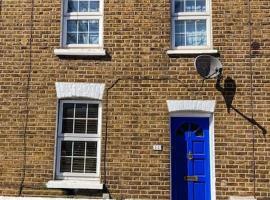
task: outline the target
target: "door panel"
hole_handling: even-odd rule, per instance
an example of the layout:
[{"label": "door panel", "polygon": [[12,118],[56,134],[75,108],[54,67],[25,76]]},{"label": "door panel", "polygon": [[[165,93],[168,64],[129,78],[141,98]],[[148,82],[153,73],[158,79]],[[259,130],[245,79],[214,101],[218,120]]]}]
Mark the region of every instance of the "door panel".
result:
[{"label": "door panel", "polygon": [[206,184],[202,183],[198,182],[200,183],[194,183],[194,199],[206,200],[205,199],[205,189],[206,191],[205,185]]},{"label": "door panel", "polygon": [[199,176],[202,175],[206,174],[205,173],[205,161],[203,160],[198,160],[200,159],[194,161],[194,171],[193,173]]},{"label": "door panel", "polygon": [[209,118],[189,117],[172,117],[171,120],[171,175],[172,200],[211,200],[210,189],[210,170],[209,147]]},{"label": "door panel", "polygon": [[193,141],[193,146],[192,144],[193,148],[193,152],[195,156],[196,154],[201,155],[205,153],[204,141]]}]

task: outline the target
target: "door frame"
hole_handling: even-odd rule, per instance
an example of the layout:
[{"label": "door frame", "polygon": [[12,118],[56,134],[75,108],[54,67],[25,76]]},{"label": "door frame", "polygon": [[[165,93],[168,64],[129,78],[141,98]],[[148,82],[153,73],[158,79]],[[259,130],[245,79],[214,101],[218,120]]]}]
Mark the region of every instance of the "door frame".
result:
[{"label": "door frame", "polygon": [[[179,111],[175,112],[171,112],[169,117],[170,119],[169,118],[170,142],[171,140],[171,118],[174,117],[205,117],[209,118],[209,148],[210,166],[210,184],[211,200],[216,200],[216,186],[215,167],[215,154],[214,125],[214,117],[213,113],[204,112],[198,111]],[[172,167],[171,163],[172,161],[171,156],[172,158],[171,147],[171,141],[170,143],[170,199],[172,199]]]}]

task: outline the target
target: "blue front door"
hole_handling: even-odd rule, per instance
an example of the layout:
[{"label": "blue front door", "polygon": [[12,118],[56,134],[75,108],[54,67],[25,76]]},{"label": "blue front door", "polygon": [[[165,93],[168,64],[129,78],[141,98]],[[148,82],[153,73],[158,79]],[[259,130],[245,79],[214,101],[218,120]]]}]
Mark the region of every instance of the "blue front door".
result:
[{"label": "blue front door", "polygon": [[210,185],[210,173],[209,142],[209,118],[203,117],[171,117],[171,182],[172,196],[171,200],[211,200]]}]

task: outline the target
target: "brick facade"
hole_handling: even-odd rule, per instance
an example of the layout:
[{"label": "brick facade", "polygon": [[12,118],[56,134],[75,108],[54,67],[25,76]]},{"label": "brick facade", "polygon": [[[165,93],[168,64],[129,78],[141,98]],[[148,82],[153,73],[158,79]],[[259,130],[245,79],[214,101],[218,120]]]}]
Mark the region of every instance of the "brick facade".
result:
[{"label": "brick facade", "polygon": [[[55,134],[57,101],[55,87],[55,82],[75,82],[106,83],[106,89],[103,102],[102,141],[102,153],[101,174],[107,190],[114,199],[136,198],[141,199],[170,199],[170,150],[169,115],[166,100],[216,100],[217,104],[214,114],[215,120],[215,149],[216,195],[218,200],[228,199],[229,196],[251,196],[255,195],[258,200],[270,200],[270,147],[268,131],[270,127],[270,72],[269,68],[270,44],[270,0],[251,0],[251,35],[253,46],[250,59],[250,41],[248,0],[212,0],[212,24],[214,48],[219,50],[220,59],[224,67],[224,80],[234,80],[236,84],[236,92],[232,103],[234,108],[228,112],[223,96],[215,87],[216,80],[206,80],[202,86],[201,80],[193,65],[195,55],[168,56],[166,52],[170,47],[170,2],[166,0],[105,0],[104,17],[104,47],[108,54],[104,57],[57,57],[52,51],[60,45],[61,2],[50,0],[34,0],[33,21],[31,23],[31,0],[20,0],[4,1],[0,2],[0,98],[1,102],[0,111],[1,130],[0,139],[0,196],[18,196],[23,175],[25,173],[24,186],[22,192],[22,196],[61,196],[70,194],[64,190],[47,189],[45,184],[53,178]],[[81,191],[79,195],[93,197],[102,195],[97,191]],[[159,152],[153,150],[154,144],[163,144],[163,150]],[[251,80],[251,69],[253,69],[253,79]],[[254,165],[255,167],[255,184],[254,181]],[[253,112],[254,120],[250,120]]]}]

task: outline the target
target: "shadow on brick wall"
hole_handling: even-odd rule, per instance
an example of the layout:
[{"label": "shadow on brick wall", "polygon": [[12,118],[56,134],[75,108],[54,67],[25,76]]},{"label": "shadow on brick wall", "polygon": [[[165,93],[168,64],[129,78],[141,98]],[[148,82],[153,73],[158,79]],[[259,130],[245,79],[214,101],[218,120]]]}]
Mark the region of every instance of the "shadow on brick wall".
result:
[{"label": "shadow on brick wall", "polygon": [[267,130],[256,121],[253,117],[249,117],[244,114],[237,109],[237,108],[232,105],[233,104],[233,100],[236,93],[236,88],[237,88],[235,80],[234,80],[230,77],[226,77],[226,80],[225,78],[223,86],[222,88],[221,83],[222,79],[218,79],[216,83],[216,89],[221,92],[221,93],[223,97],[227,108],[227,112],[230,113],[231,109],[233,110],[250,123],[260,129],[265,138],[266,133],[267,135]]},{"label": "shadow on brick wall", "polygon": [[0,16],[2,13],[2,0],[0,0]]},{"label": "shadow on brick wall", "polygon": [[70,198],[75,198],[73,199],[80,198],[87,198],[91,197],[92,198],[96,198],[100,199],[101,196],[102,198],[103,191],[97,190],[91,190],[85,189],[87,190],[79,189],[66,189],[65,191],[64,189],[64,194],[68,196]]},{"label": "shadow on brick wall", "polygon": [[88,60],[103,61],[111,61],[112,59],[111,55],[107,52],[105,56],[80,56],[72,55],[74,56],[69,55],[65,56],[66,55],[57,56],[60,58],[58,59],[67,60]]}]

